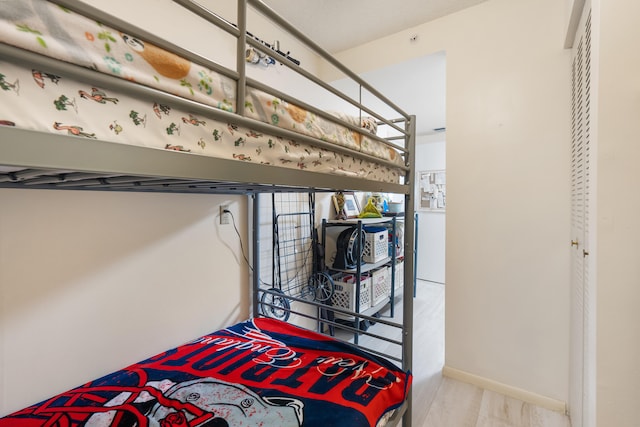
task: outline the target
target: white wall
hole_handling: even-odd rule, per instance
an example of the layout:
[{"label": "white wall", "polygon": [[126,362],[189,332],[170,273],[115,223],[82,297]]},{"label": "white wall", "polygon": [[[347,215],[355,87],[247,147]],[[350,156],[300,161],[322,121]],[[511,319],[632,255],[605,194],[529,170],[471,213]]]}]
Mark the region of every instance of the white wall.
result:
[{"label": "white wall", "polygon": [[635,187],[640,180],[640,146],[637,139],[640,134],[640,79],[640,50],[630,47],[630,41],[640,40],[640,28],[637,23],[640,12],[640,4],[634,0],[594,1],[594,7],[600,10],[598,90],[597,157],[598,166],[597,193],[597,247],[595,247],[597,284],[596,342],[597,378],[597,426],[638,426],[640,418],[640,387],[640,338],[640,277],[638,241],[640,241],[640,224],[637,217],[640,207],[640,194]]},{"label": "white wall", "polygon": [[[229,204],[238,225],[246,224],[246,198],[238,196],[179,195],[22,190],[0,190],[0,364],[0,414],[5,414],[212,331],[231,323],[248,317],[249,285],[246,264],[240,256],[240,243],[232,225],[219,225],[219,204]],[[245,248],[247,235],[242,231]]]},{"label": "white wall", "polygon": [[[563,50],[566,20],[564,3],[553,0],[490,0],[472,8],[341,53],[340,59],[360,72],[443,50],[447,56],[447,145],[446,352],[446,366],[565,402],[568,396],[569,286],[569,194],[570,52]],[[416,43],[409,42],[412,34],[420,35]]]}]

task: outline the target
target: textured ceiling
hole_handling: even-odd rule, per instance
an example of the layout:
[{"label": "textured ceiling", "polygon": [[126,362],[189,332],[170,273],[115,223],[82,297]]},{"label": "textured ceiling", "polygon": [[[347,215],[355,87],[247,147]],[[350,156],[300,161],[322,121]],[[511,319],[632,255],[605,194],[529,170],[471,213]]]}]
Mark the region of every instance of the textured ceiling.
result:
[{"label": "textured ceiling", "polygon": [[487,0],[319,0],[262,0],[268,5],[327,51],[334,53],[398,32],[481,3]]}]

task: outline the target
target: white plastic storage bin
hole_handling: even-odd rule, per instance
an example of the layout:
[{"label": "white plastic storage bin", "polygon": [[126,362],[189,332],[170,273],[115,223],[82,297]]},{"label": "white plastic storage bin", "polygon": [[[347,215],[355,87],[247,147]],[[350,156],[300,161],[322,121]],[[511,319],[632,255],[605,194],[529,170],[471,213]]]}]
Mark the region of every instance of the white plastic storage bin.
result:
[{"label": "white plastic storage bin", "polygon": [[374,228],[364,227],[365,235],[365,240],[362,257],[363,261],[370,263],[375,263],[385,259],[389,256],[388,245],[388,230],[384,227],[376,227]]},{"label": "white plastic storage bin", "polygon": [[390,267],[386,266],[375,270],[371,273],[372,286],[371,284],[371,295],[372,306],[375,306],[384,301],[388,302],[391,294],[391,271]]},{"label": "white plastic storage bin", "polygon": [[[331,302],[333,306],[356,312],[356,275],[348,273],[339,273],[332,276],[335,284],[335,289],[331,298]],[[360,288],[359,313],[371,307],[371,286],[372,280],[369,275],[361,274]],[[335,315],[342,317],[339,312]]]}]

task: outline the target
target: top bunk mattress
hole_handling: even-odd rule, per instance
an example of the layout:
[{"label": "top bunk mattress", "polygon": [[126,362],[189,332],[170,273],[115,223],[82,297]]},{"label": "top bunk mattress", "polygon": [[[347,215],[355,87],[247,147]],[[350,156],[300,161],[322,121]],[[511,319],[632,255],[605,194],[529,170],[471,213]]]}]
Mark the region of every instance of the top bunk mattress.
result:
[{"label": "top bunk mattress", "polygon": [[[360,132],[257,89],[248,86],[244,103],[246,117],[366,154],[370,159],[351,155],[341,150],[333,150],[292,139],[272,136],[256,130],[236,125],[230,120],[213,119],[205,114],[149,97],[131,96],[125,91],[107,87],[90,79],[64,76],[60,73],[20,61],[2,59],[0,63],[0,125],[77,136],[88,140],[95,139],[298,169],[397,183],[403,174],[404,159],[398,150],[366,134],[375,134],[375,119],[338,113],[332,115],[364,131]],[[235,113],[237,101],[235,80],[115,29],[44,0],[18,1],[0,9],[0,40],[5,44],[142,85],[217,109]]]}]

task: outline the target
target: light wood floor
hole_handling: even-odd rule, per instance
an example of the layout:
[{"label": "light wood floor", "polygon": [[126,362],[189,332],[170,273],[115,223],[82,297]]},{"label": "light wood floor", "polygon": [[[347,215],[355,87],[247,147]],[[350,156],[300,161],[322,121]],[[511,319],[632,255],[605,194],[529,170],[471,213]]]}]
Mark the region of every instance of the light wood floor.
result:
[{"label": "light wood floor", "polygon": [[[414,301],[413,400],[412,427],[570,427],[569,419],[565,415],[552,411],[465,383],[443,377],[441,373],[444,363],[444,285],[436,284],[420,280],[417,285],[417,295]],[[382,335],[396,337],[397,331],[390,332],[386,325],[375,324],[368,330]],[[401,319],[401,302],[396,307],[395,317]],[[366,344],[368,338],[362,337],[359,342]]]}]

